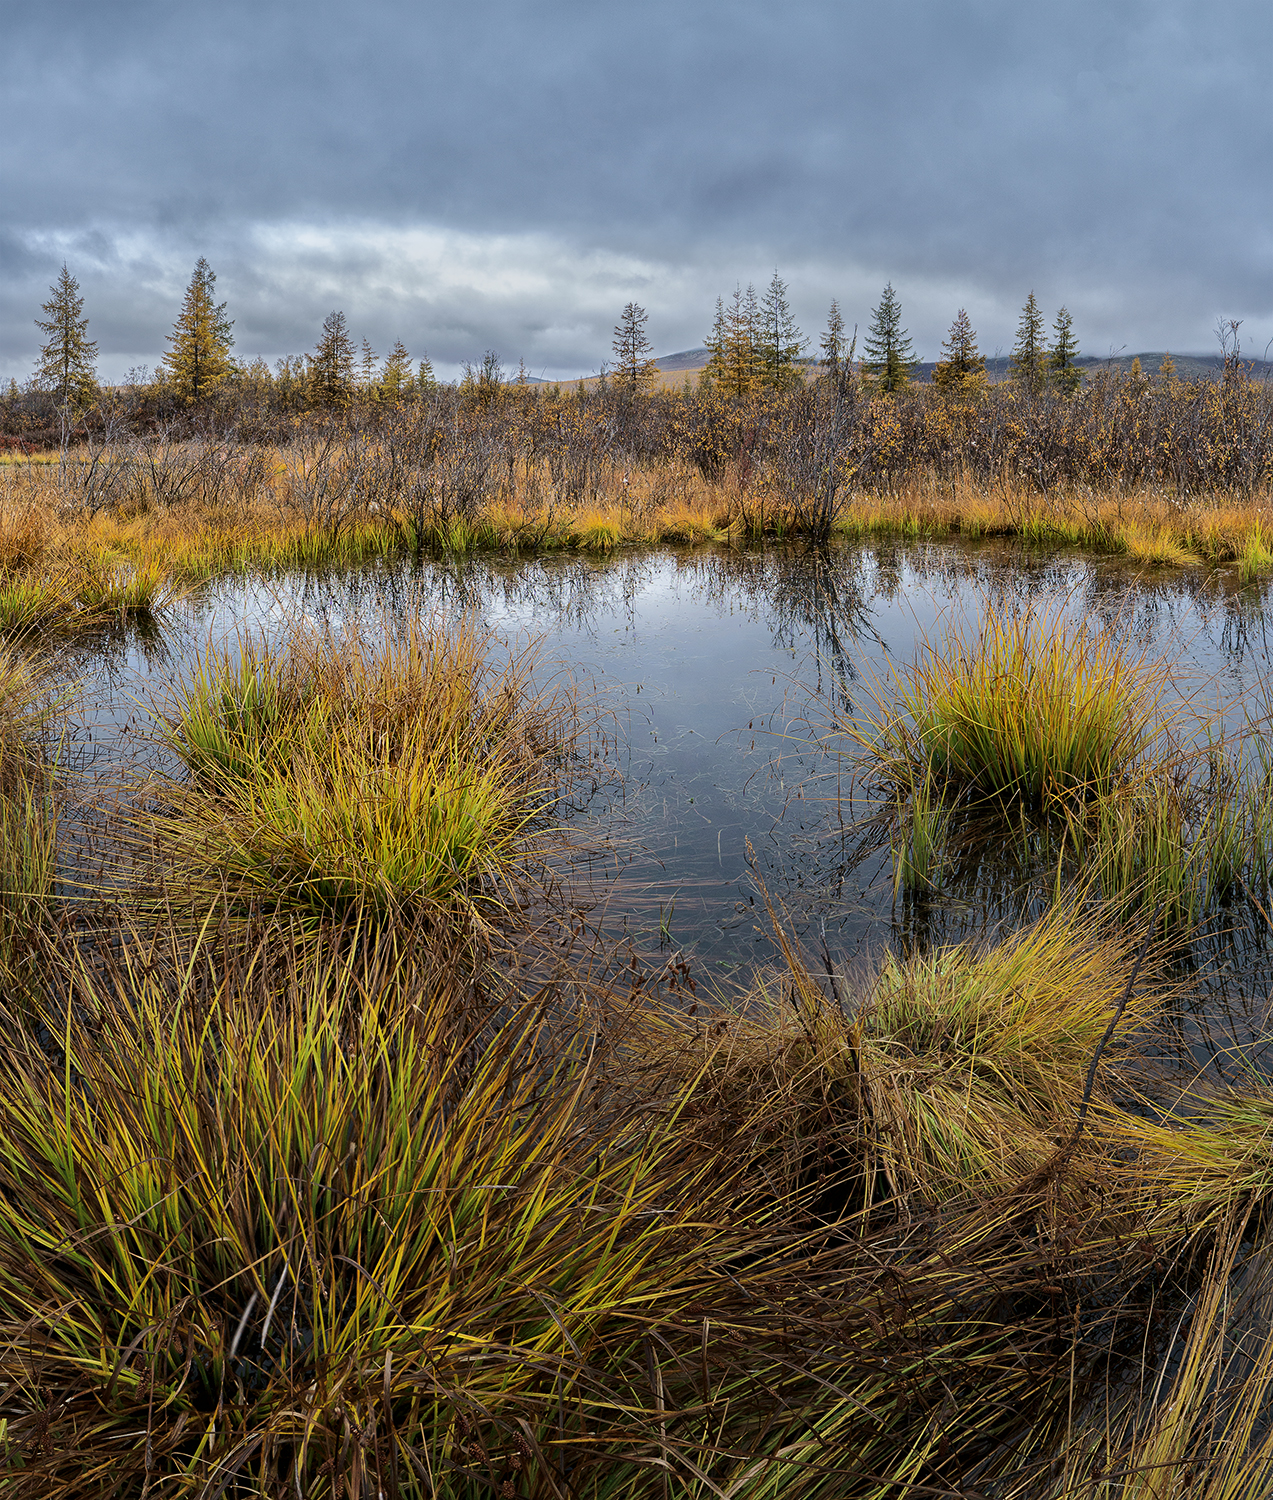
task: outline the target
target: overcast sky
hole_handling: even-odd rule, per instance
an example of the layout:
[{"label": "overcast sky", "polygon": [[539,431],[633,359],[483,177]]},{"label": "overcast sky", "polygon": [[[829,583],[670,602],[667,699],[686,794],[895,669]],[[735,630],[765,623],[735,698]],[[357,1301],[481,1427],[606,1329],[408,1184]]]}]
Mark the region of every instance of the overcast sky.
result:
[{"label": "overcast sky", "polygon": [[233,319],[240,357],[305,352],[333,307],[382,355],[398,337],[447,377],[491,347],[511,367],[563,378],[597,369],[624,302],[640,301],[658,354],[702,344],[717,296],[781,270],[803,329],[816,340],[832,296],[862,326],[891,279],[919,354],[932,359],[959,305],[968,308],[986,353],[1010,347],[1021,305],[1033,288],[1049,319],[1067,303],[1084,351],[1213,350],[1216,317],[1241,318],[1244,350],[1259,355],[1273,333],[1273,112],[1268,105],[1273,9],[1265,0],[783,0],[629,0],[485,0],[479,5],[416,0],[0,0],[0,377],[28,375],[38,342],[33,321],[64,258],[80,283],[105,378],[158,360],[197,256],[207,256]]}]

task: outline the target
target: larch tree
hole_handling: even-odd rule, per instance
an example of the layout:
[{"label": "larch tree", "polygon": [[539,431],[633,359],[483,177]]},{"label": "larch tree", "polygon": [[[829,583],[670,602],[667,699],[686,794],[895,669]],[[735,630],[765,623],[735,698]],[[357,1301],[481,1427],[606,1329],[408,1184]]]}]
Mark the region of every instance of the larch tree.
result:
[{"label": "larch tree", "polygon": [[1031,395],[1038,394],[1043,388],[1047,371],[1047,352],[1044,336],[1044,317],[1032,290],[1021,313],[1016,339],[1009,361],[1009,377]]},{"label": "larch tree", "polygon": [[354,374],[355,351],[343,311],[336,310],[330,313],[324,321],[314,354],[309,357],[311,398],[316,405],[332,407],[347,405]]},{"label": "larch tree", "polygon": [[210,397],[217,387],[233,373],[234,365],[230,352],[234,342],[232,333],[233,321],[226,316],[226,303],[216,304],[214,299],[216,276],[205,258],[200,257],[186,291],[181,311],[168,340],[171,347],[161,361],[159,373],[181,400],[190,405],[197,405]]},{"label": "larch tree", "polygon": [[754,286],[749,285],[745,292],[738,286],[727,305],[718,298],[713,329],[707,341],[710,357],[704,372],[708,382],[729,396],[740,399],[750,396],[763,381],[763,358],[760,346],[760,309]]},{"label": "larch tree", "polygon": [[78,284],[64,263],[58,278],[50,288],[50,299],[41,306],[48,319],[35,319],[37,327],[46,335],[47,341],[42,345],[35,377],[41,387],[53,393],[60,407],[71,408],[89,405],[96,396],[97,386],[94,362],[98,345],[87,338],[88,318],[83,315],[83,301]]},{"label": "larch tree", "polygon": [[894,392],[908,384],[919,361],[915,358],[911,339],[901,323],[901,306],[890,283],[884,289],[880,304],[873,311],[872,320],[865,339],[863,365],[882,392]]},{"label": "larch tree", "polygon": [[977,345],[977,336],[965,309],[960,308],[942,346],[943,359],[936,364],[933,373],[933,383],[950,395],[972,395],[982,391],[986,383],[985,366],[986,362]]},{"label": "larch tree", "polygon": [[1051,384],[1066,396],[1071,396],[1079,387],[1085,372],[1075,364],[1079,354],[1079,347],[1073,331],[1072,319],[1064,305],[1055,317],[1053,341],[1047,357],[1048,377]]},{"label": "larch tree", "polygon": [[380,378],[380,387],[388,401],[402,401],[412,386],[412,357],[399,339],[386,359]]},{"label": "larch tree", "polygon": [[795,322],[788,302],[788,290],[776,268],[761,303],[758,334],[758,342],[762,365],[762,377],[765,384],[775,389],[789,389],[800,383],[801,375],[798,362],[808,342]]},{"label": "larch tree", "polygon": [[619,324],[615,326],[612,348],[616,360],[613,375],[617,383],[630,394],[644,393],[652,389],[657,379],[658,367],[652,355],[652,347],[645,330],[648,315],[645,309],[631,301],[624,306]]}]

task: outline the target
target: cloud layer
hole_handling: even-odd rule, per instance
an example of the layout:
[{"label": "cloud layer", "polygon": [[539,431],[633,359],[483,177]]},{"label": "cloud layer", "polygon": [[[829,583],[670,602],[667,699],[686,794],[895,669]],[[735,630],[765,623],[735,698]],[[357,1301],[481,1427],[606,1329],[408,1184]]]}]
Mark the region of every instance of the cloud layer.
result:
[{"label": "cloud layer", "polygon": [[1085,348],[1208,348],[1216,315],[1242,317],[1245,346],[1256,353],[1273,331],[1268,111],[1262,106],[1263,65],[1273,45],[1273,12],[1258,3],[1082,0],[1033,8],[1001,0],[847,0],[600,6],[575,0],[492,0],[478,8],[394,0],[226,0],[198,7],[161,0],[46,0],[6,18],[0,73],[0,374],[25,375],[37,345],[33,320],[63,257],[80,280],[107,375],[158,358],[196,256],[209,257],[236,322],[239,354],[275,356],[312,347],[323,315],[337,305],[382,354],[396,336],[447,372],[495,347],[507,363],[566,377],[608,358],[611,327],[629,296],[645,304],[660,352],[701,343],[716,295],[781,268],[806,331],[817,332],[832,295],[860,323],[891,278],[920,351],[932,357],[957,306],[968,307],[988,352],[1010,345],[1019,307],[1032,288],[1049,313],[1067,303]]}]

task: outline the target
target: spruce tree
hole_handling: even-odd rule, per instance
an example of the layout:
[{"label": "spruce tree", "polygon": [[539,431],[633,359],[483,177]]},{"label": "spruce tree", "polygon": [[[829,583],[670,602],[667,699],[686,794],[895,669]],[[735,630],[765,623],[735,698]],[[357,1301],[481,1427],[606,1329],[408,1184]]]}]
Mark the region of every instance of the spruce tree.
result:
[{"label": "spruce tree", "polygon": [[1047,365],[1047,353],[1044,340],[1044,318],[1032,290],[1022,312],[1009,364],[1010,377],[1032,396],[1042,391]]},{"label": "spruce tree", "polygon": [[181,400],[193,406],[207,400],[218,386],[233,372],[234,366],[229,352],[234,342],[232,334],[233,321],[226,317],[226,303],[216,304],[214,300],[216,277],[205,258],[200,257],[186,291],[181,312],[168,339],[171,347],[161,362],[159,372]]},{"label": "spruce tree", "polygon": [[761,304],[758,333],[759,352],[761,357],[764,383],[775,389],[788,389],[800,383],[801,376],[797,362],[809,342],[795,323],[789,306],[787,289],[776,268]]},{"label": "spruce tree", "polygon": [[851,386],[853,360],[856,347],[857,330],[855,325],[853,334],[846,344],[846,329],[844,320],[837,300],[833,299],[829,312],[827,326],[819,341],[821,360],[825,373],[843,390]]},{"label": "spruce tree", "polygon": [[913,352],[912,342],[901,323],[901,307],[890,282],[884,290],[880,303],[873,312],[872,319],[864,344],[864,367],[876,380],[881,391],[894,392],[908,384],[918,362]]},{"label": "spruce tree", "polygon": [[87,338],[88,318],[82,315],[83,299],[79,294],[79,286],[64,263],[59,276],[50,289],[50,299],[41,306],[48,320],[35,319],[36,324],[48,338],[41,350],[35,377],[40,386],[54,394],[61,407],[79,407],[91,403],[97,392],[94,361],[98,345]]},{"label": "spruce tree", "polygon": [[362,341],[361,357],[359,363],[359,386],[364,397],[370,399],[375,395],[377,353],[372,348],[368,340],[365,336]]},{"label": "spruce tree", "polygon": [[332,311],[324,321],[314,354],[309,357],[311,397],[317,406],[344,406],[348,401],[354,370],[354,348],[343,311]]},{"label": "spruce tree", "polygon": [[726,338],[724,308],[722,299],[717,296],[712,330],[705,340],[705,347],[709,354],[708,360],[700,374],[700,387],[707,389],[724,375]]},{"label": "spruce tree", "polygon": [[1054,339],[1047,358],[1049,381],[1066,396],[1071,396],[1078,389],[1083,377],[1083,371],[1075,363],[1079,353],[1079,348],[1073,332],[1072,319],[1064,305],[1058,312],[1054,325]]},{"label": "spruce tree", "polygon": [[619,324],[615,326],[612,347],[616,360],[614,375],[621,387],[631,394],[645,392],[653,387],[657,379],[658,367],[652,356],[652,347],[644,329],[648,316],[644,308],[630,301],[623,310]]},{"label": "spruce tree", "polygon": [[985,357],[978,351],[976,334],[965,309],[960,307],[941,349],[946,358],[937,363],[933,372],[933,382],[942,390],[954,395],[971,395],[981,390],[985,384]]},{"label": "spruce tree", "polygon": [[417,385],[421,392],[428,392],[434,390],[438,384],[431,361],[426,354],[420,361],[418,369]]}]

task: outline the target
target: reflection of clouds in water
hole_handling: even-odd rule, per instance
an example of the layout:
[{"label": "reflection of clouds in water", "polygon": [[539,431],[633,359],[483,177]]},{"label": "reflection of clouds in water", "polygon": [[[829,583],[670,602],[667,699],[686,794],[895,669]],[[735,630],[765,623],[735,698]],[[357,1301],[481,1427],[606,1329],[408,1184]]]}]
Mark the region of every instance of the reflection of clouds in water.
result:
[{"label": "reflection of clouds in water", "polygon": [[[821,552],[798,548],[740,552],[723,548],[623,553],[600,559],[559,556],[370,564],[351,573],[223,580],[193,595],[159,631],[115,630],[78,638],[58,651],[62,670],[83,683],[81,704],[69,717],[63,763],[103,782],[130,762],[154,764],[141,705],[159,705],[209,641],[229,647],[250,634],[277,639],[301,620],[340,635],[357,621],[368,630],[412,616],[470,616],[510,645],[538,640],[541,682],[562,669],[614,714],[622,786],[603,787],[580,816],[604,851],[590,859],[592,889],[609,904],[608,925],[657,946],[661,906],[677,891],[673,939],[703,967],[747,965],[772,951],[758,924],[746,848],[750,839],[756,871],[781,902],[800,940],[845,956],[894,944],[944,943],[1017,922],[1043,899],[1035,875],[1051,855],[1036,832],[1024,826],[989,850],[972,832],[953,847],[942,901],[893,905],[888,828],[870,821],[848,765],[816,740],[832,709],[848,713],[862,681],[911,661],[920,635],[937,636],[942,624],[1058,607],[1176,659],[1182,685],[1212,682],[1231,704],[1262,679],[1269,657],[1257,592],[1233,588],[1226,575],[1147,573],[1115,560],[1041,555],[1016,543],[915,543],[882,539]],[[1264,935],[1246,925],[1226,936],[1227,965],[1209,992],[1226,999],[1181,1023],[1190,1038],[1249,1035],[1255,1020],[1241,1016],[1270,967]]]}]

